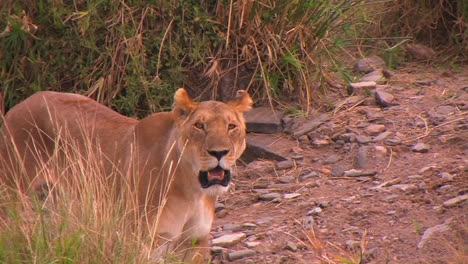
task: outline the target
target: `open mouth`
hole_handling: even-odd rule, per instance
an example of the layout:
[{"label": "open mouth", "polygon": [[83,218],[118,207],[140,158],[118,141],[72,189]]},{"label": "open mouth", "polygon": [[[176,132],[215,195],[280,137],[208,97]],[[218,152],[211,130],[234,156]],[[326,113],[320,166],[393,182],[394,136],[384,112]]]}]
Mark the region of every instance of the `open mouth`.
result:
[{"label": "open mouth", "polygon": [[227,187],[230,181],[230,170],[226,170],[222,168],[218,165],[216,168],[206,171],[200,171],[199,174],[199,180],[202,187],[203,188],[207,188],[213,185],[214,185],[218,184]]}]

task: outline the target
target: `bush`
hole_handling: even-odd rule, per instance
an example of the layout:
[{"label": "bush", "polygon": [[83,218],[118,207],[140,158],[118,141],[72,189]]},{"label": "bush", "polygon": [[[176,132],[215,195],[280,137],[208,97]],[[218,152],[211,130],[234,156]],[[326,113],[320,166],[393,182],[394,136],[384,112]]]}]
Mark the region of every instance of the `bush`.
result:
[{"label": "bush", "polygon": [[69,0],[20,0],[3,2],[0,6],[0,28],[4,29],[0,35],[0,80],[7,109],[38,90],[51,90],[77,92],[88,95],[124,114],[142,116],[152,111],[163,110],[170,107],[173,92],[180,86],[185,86],[190,92],[204,98],[225,99],[233,95],[236,89],[249,89],[258,99],[295,98],[307,107],[319,91],[316,81],[324,82],[327,76],[320,74],[325,67],[323,61],[333,59],[334,48],[342,44],[338,34],[332,34],[344,26],[357,1],[310,0],[304,1],[261,0],[257,1],[233,0],[208,0],[200,1],[156,0],[152,1],[132,0]]}]

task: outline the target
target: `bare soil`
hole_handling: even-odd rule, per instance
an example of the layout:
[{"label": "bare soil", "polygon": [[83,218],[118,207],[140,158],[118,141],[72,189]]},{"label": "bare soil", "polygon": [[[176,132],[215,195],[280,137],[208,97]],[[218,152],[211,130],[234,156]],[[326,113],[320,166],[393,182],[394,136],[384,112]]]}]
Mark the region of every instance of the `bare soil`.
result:
[{"label": "bare soil", "polygon": [[[350,263],[468,263],[468,201],[464,201],[451,206],[444,206],[444,202],[468,193],[468,118],[467,114],[468,92],[468,67],[455,71],[424,66],[408,66],[395,72],[387,84],[386,90],[395,96],[394,105],[385,108],[378,105],[370,94],[363,104],[343,107],[329,114],[333,117],[306,137],[295,139],[287,134],[257,134],[248,136],[260,140],[271,149],[289,158],[296,157],[295,166],[288,169],[278,169],[275,161],[259,161],[239,166],[232,191],[218,200],[226,207],[218,210],[212,233],[214,237],[233,232],[242,232],[248,235],[245,239],[214,256],[214,263],[346,263],[338,261],[340,257],[355,261]],[[391,134],[383,141],[366,143],[348,142],[341,135],[350,133],[376,138],[366,130],[370,124],[382,124]],[[341,171],[348,171],[356,168],[359,149],[364,146],[368,148],[359,162],[364,163],[364,170],[376,171],[376,175],[356,177],[342,175]],[[246,242],[260,242],[253,249],[257,254],[234,261],[228,259],[228,253],[247,248]],[[280,198],[269,201],[260,200],[259,196],[266,193],[280,193]],[[417,143],[425,143],[429,148],[427,153],[414,152],[412,148]],[[427,231],[438,224],[448,228],[441,231]],[[300,194],[294,198],[285,198],[284,194]],[[323,144],[312,144],[313,139],[320,139]],[[361,252],[363,261],[357,260]],[[422,242],[424,234],[429,238]],[[312,174],[309,179],[303,176]]]}]

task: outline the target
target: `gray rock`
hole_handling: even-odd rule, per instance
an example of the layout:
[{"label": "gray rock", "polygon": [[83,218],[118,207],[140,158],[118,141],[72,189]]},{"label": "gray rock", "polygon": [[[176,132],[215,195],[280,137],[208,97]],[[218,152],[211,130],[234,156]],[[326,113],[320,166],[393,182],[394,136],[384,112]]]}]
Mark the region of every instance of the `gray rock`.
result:
[{"label": "gray rock", "polygon": [[368,136],[364,135],[359,135],[355,137],[357,138],[356,139],[358,143],[363,144],[367,144],[371,142],[372,140],[373,139]]},{"label": "gray rock", "polygon": [[271,201],[273,200],[281,197],[281,194],[273,192],[272,193],[268,193],[259,195],[258,198],[260,200],[267,201]]},{"label": "gray rock", "polygon": [[281,155],[270,150],[258,143],[257,143],[253,140],[248,139],[247,142],[247,146],[240,159],[246,163],[250,163],[254,161],[259,159],[268,160],[283,161],[288,159],[286,158]]},{"label": "gray rock", "polygon": [[416,144],[412,147],[412,151],[415,152],[421,153],[425,153],[429,152],[430,147],[429,146],[429,145],[422,143],[418,143]]},{"label": "gray rock", "polygon": [[377,83],[373,81],[368,81],[370,82],[364,82],[350,83],[348,87],[348,93],[351,94],[355,94],[360,95],[365,94],[368,92],[366,91],[372,90],[376,88]]},{"label": "gray rock", "polygon": [[439,172],[439,177],[445,180],[449,181],[453,181],[454,177],[454,175],[452,175],[446,172],[441,172],[440,174]]},{"label": "gray rock", "polygon": [[269,223],[272,221],[273,221],[274,218],[272,217],[264,217],[262,218],[257,220],[256,223],[256,224],[261,225]]},{"label": "gray rock", "polygon": [[[357,156],[356,154],[355,161],[355,167],[358,169],[363,169],[367,168],[368,164],[368,147],[364,146],[360,146],[358,149]],[[346,173],[345,174],[346,176]]]},{"label": "gray rock", "polygon": [[341,157],[337,155],[332,155],[328,156],[324,161],[323,164],[327,165],[329,164],[333,164],[341,160]]},{"label": "gray rock", "polygon": [[313,208],[307,212],[307,215],[318,216],[319,216],[323,215],[323,211],[321,207],[315,207]]},{"label": "gray rock", "polygon": [[384,197],[383,200],[388,203],[393,203],[399,200],[400,198],[400,196],[395,194],[393,195],[389,195]]},{"label": "gray rock", "polygon": [[331,142],[327,139],[313,139],[311,143],[313,145],[319,147],[329,145]]},{"label": "gray rock", "polygon": [[246,250],[241,250],[230,252],[228,255],[228,259],[231,261],[233,261],[241,259],[246,257],[250,257],[255,255],[257,251],[249,249],[244,249]]},{"label": "gray rock", "polygon": [[384,140],[384,143],[389,146],[396,146],[401,144],[403,142],[400,139],[396,138],[392,138]]},{"label": "gray rock", "polygon": [[314,178],[319,176],[320,175],[316,172],[314,171],[310,171],[308,172],[303,175],[302,175],[299,177],[301,181],[303,181],[310,178]]},{"label": "gray rock", "polygon": [[441,115],[450,115],[456,112],[457,110],[457,108],[453,106],[448,105],[444,105],[436,108],[435,113]]},{"label": "gray rock", "polygon": [[283,119],[283,113],[276,111],[270,107],[258,107],[244,113],[247,128],[247,132],[266,133],[278,133],[282,131],[281,122],[282,117]]},{"label": "gray rock", "polygon": [[424,86],[429,86],[433,84],[434,82],[434,80],[417,80],[419,81],[415,81],[414,84]]},{"label": "gray rock", "polygon": [[303,124],[297,130],[292,133],[292,136],[297,139],[298,138],[310,132],[321,125],[322,124],[327,121],[330,120],[330,116],[327,114],[322,114],[315,118],[314,118],[307,122]]},{"label": "gray rock", "polygon": [[407,194],[411,194],[416,192],[420,189],[414,184],[396,184],[390,187],[390,188],[394,189],[398,189],[402,191]]},{"label": "gray rock", "polygon": [[286,244],[285,248],[294,252],[298,250],[298,248],[297,244],[291,241],[287,241]]},{"label": "gray rock", "polygon": [[447,208],[454,207],[458,205],[467,200],[468,200],[468,194],[464,194],[448,200],[443,203],[443,206]]},{"label": "gray rock", "polygon": [[352,177],[369,176],[374,176],[378,173],[374,170],[362,170],[352,169],[344,172],[344,176],[348,177]]},{"label": "gray rock", "polygon": [[228,224],[223,225],[223,230],[226,231],[230,231],[234,232],[241,231],[243,228],[243,226],[238,224],[232,224],[228,223]]},{"label": "gray rock", "polygon": [[293,160],[288,159],[288,160],[281,161],[276,164],[277,169],[287,169],[291,168],[295,166],[295,161]]},{"label": "gray rock", "polygon": [[279,182],[284,184],[287,183],[291,183],[295,181],[295,177],[291,176],[284,176],[280,178],[279,181]]},{"label": "gray rock", "polygon": [[450,231],[450,228],[447,222],[443,224],[437,225],[426,229],[422,237],[417,246],[420,249],[424,247],[435,235],[438,236],[439,236],[444,233]]},{"label": "gray rock", "polygon": [[377,89],[375,93],[376,102],[381,105],[385,107],[391,106],[394,99],[394,96],[391,94],[387,92]]},{"label": "gray rock", "polygon": [[228,249],[222,247],[216,246],[214,246],[210,248],[211,253],[214,254],[221,254]]},{"label": "gray rock", "polygon": [[257,247],[257,246],[261,244],[260,242],[256,241],[247,241],[249,242],[245,242],[246,247],[251,248]]},{"label": "gray rock", "polygon": [[376,136],[372,141],[374,142],[378,142],[383,141],[393,134],[394,133],[390,131],[386,131]]},{"label": "gray rock", "polygon": [[334,177],[340,177],[344,175],[344,169],[342,167],[338,166],[333,166],[331,170],[331,176]]},{"label": "gray rock", "polygon": [[359,60],[354,64],[353,70],[356,72],[363,72],[365,73],[370,72],[376,69],[380,69],[385,68],[385,61],[381,58],[378,56],[374,55]]},{"label": "gray rock", "polygon": [[350,142],[351,143],[356,141],[357,134],[353,133],[345,133],[338,136],[338,139],[342,140],[346,142]]},{"label": "gray rock", "polygon": [[385,80],[385,78],[382,70],[380,69],[369,72],[359,79],[360,82],[369,82],[371,81],[376,82],[380,82]]},{"label": "gray rock", "polygon": [[293,199],[298,197],[302,195],[299,193],[287,193],[289,194],[285,194],[283,195],[284,199]]},{"label": "gray rock", "polygon": [[228,247],[236,244],[246,237],[246,235],[247,234],[239,232],[241,233],[236,233],[224,235],[220,237],[216,238],[212,240],[212,244],[213,246]]}]

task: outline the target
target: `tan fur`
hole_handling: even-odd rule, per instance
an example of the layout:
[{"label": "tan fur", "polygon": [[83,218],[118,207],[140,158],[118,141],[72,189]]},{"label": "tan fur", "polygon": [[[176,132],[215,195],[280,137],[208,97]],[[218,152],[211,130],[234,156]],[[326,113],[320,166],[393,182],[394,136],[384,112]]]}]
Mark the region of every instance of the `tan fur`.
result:
[{"label": "tan fur", "polygon": [[[43,162],[47,161],[55,146],[56,140],[64,130],[72,138],[78,141],[81,151],[89,150],[89,144],[103,156],[103,171],[108,175],[121,175],[118,177],[130,177],[128,182],[134,183],[139,195],[139,201],[142,215],[149,216],[156,226],[158,238],[156,245],[171,251],[179,247],[183,240],[189,243],[196,239],[201,247],[207,247],[209,233],[214,215],[214,205],[216,197],[226,191],[227,187],[219,185],[202,188],[199,179],[199,171],[207,171],[219,166],[227,170],[231,169],[245,148],[245,126],[242,112],[250,108],[252,101],[246,92],[240,90],[235,99],[226,103],[214,101],[194,102],[184,89],[179,89],[174,96],[174,106],[171,112],[156,113],[139,121],[121,115],[89,98],[74,94],[50,92],[38,92],[10,110],[5,117],[5,124],[0,141],[0,158],[2,158],[4,180],[8,183],[14,185],[15,169],[22,163],[27,176],[20,184],[24,189],[33,188],[40,183],[40,164],[38,155]],[[185,255],[184,261],[197,262],[206,256],[206,250]],[[218,160],[212,153],[227,153]],[[12,151],[12,147],[17,150],[18,156]],[[161,199],[162,194],[166,194],[166,199]],[[155,217],[158,210],[160,218]]]}]

